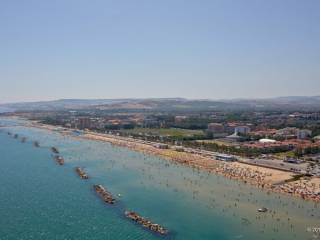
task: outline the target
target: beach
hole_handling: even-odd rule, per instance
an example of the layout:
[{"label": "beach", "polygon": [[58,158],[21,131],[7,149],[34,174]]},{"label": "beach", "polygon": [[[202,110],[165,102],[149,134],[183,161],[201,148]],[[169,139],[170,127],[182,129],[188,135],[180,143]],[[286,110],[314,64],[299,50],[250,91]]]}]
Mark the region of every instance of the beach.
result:
[{"label": "beach", "polygon": [[[25,208],[38,209],[40,217],[45,224],[40,226],[41,233],[47,239],[56,239],[49,234],[60,232],[60,239],[67,239],[76,232],[99,239],[148,239],[157,239],[157,236],[134,224],[123,216],[125,210],[134,211],[170,230],[169,239],[234,239],[241,236],[245,239],[305,239],[311,234],[306,232],[309,226],[317,226],[318,212],[318,204],[285,194],[279,194],[275,190],[269,191],[267,187],[257,186],[268,181],[276,187],[276,182],[271,174],[277,174],[275,170],[264,172],[262,168],[258,168],[261,173],[253,166],[240,163],[226,163],[194,154],[167,149],[159,149],[151,144],[141,144],[138,140],[106,135],[108,141],[97,137],[95,132],[84,132],[43,125],[34,127],[25,121],[1,131],[0,138],[2,142],[2,166],[5,170],[2,180],[6,183],[2,191],[9,194],[11,201],[2,200],[3,206],[0,210],[6,217],[6,222],[22,221],[19,212]],[[99,199],[92,189],[93,184],[102,184],[116,199],[116,204],[109,206]],[[60,167],[53,158],[52,147],[56,147],[66,162]],[[28,213],[30,225],[26,231],[27,236],[32,234],[41,238],[38,234],[30,230],[31,226],[39,226],[34,215]],[[84,181],[75,171],[76,166],[88,173],[89,179]],[[10,229],[2,231],[2,236],[22,236]],[[256,210],[265,206],[269,211],[261,214]],[[9,203],[13,202],[20,207],[18,213]],[[208,166],[201,165],[203,161],[213,160]],[[51,226],[57,226],[55,222],[64,223],[52,231]],[[16,191],[7,190],[14,182]],[[224,231],[224,226],[229,226],[232,230]],[[34,141],[38,141],[40,146],[35,148]],[[24,143],[20,140],[24,137],[28,140]],[[69,223],[75,223],[70,230]],[[19,198],[22,193],[26,200]],[[69,213],[63,214],[69,208]],[[277,181],[282,179],[280,175]],[[11,135],[6,134],[10,131]]]},{"label": "beach", "polygon": [[[241,162],[224,162],[205,156],[194,153],[186,152],[179,152],[172,148],[166,149],[156,148],[153,143],[146,144],[145,141],[108,134],[104,134],[86,130],[82,134],[76,137],[97,141],[106,142],[118,146],[128,148],[132,150],[161,157],[177,164],[182,164],[192,168],[206,171],[210,173],[217,174],[258,187],[267,191],[271,191],[290,195],[317,202],[320,202],[320,178],[311,178],[302,180],[292,181],[292,179],[296,174],[291,172],[248,164]],[[53,131],[59,130],[62,134],[69,134],[73,130],[65,129],[63,131],[55,126],[39,123],[35,121],[29,121],[30,126]]]}]

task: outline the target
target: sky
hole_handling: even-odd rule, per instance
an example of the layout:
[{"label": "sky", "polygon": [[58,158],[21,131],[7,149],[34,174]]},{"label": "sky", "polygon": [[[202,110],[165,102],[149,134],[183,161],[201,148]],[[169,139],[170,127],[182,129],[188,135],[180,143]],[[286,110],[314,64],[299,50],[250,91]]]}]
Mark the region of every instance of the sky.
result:
[{"label": "sky", "polygon": [[65,98],[137,98],[160,97],[181,97],[197,99],[260,98],[282,96],[320,95],[320,0],[133,0],[0,0],[0,103],[26,101],[50,100]]}]

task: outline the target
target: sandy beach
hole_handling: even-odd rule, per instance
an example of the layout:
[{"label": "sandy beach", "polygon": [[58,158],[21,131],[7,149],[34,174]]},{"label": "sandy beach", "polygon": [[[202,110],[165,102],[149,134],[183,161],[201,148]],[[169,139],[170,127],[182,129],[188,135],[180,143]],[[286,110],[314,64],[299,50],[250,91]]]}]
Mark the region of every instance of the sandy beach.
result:
[{"label": "sandy beach", "polygon": [[[320,202],[320,178],[311,178],[292,181],[292,177],[297,174],[290,172],[258,166],[251,165],[240,162],[224,162],[208,157],[200,155],[195,153],[179,152],[173,149],[161,149],[156,147],[151,144],[147,144],[135,139],[122,137],[108,134],[103,134],[90,131],[86,131],[78,137],[96,141],[108,142],[117,146],[128,148],[132,150],[161,157],[171,161],[172,163],[181,164],[194,168],[204,170],[214,174],[222,175],[228,178],[238,180],[255,186],[268,191],[283,193],[309,200]],[[54,126],[41,124],[33,121],[30,122],[30,126],[44,129],[52,131],[58,128]],[[62,133],[70,135],[70,130],[62,131]]]}]

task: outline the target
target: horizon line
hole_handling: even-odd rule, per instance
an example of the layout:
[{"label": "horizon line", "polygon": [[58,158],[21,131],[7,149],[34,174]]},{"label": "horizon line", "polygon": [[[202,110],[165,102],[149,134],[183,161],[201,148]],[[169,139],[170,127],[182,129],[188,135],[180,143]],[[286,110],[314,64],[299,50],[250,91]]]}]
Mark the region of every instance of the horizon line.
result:
[{"label": "horizon line", "polygon": [[38,103],[45,102],[49,102],[73,100],[95,101],[112,100],[163,100],[178,99],[192,101],[234,101],[255,100],[269,100],[281,98],[299,98],[303,97],[310,98],[320,97],[320,95],[279,95],[281,96],[267,97],[257,97],[247,98],[243,97],[229,98],[221,98],[217,99],[211,98],[198,98],[176,97],[143,97],[113,98],[59,98],[44,100],[32,100],[8,102],[0,103],[0,105],[19,104]]}]

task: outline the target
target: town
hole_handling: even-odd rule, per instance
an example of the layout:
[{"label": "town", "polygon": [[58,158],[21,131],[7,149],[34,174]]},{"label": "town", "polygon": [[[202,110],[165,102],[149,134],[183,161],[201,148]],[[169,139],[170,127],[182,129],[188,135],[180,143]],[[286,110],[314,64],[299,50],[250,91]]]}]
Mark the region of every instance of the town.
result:
[{"label": "town", "polygon": [[143,240],[281,240],[303,240],[320,239],[320,13],[320,0],[299,1],[255,0],[124,1],[0,0],[0,60],[1,64],[0,79],[0,240],[64,240],[68,239]]}]

